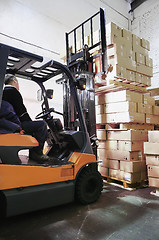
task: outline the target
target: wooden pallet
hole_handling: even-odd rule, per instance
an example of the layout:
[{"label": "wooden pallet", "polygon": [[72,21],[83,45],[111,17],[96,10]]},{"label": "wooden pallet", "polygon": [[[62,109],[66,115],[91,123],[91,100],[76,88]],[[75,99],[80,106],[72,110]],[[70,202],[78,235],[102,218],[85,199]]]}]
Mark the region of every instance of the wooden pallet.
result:
[{"label": "wooden pallet", "polygon": [[131,182],[119,179],[108,176],[102,176],[104,182],[105,180],[107,183],[114,184],[120,187],[127,189],[135,190],[140,188],[147,187],[148,185],[148,184],[146,180],[140,181],[142,182],[131,183]]},{"label": "wooden pallet", "polygon": [[111,84],[107,86],[102,86],[95,88],[95,93],[96,95],[104,93],[113,92],[111,91],[127,90],[138,92],[144,93],[148,93],[147,89],[146,88],[146,87],[141,86],[137,86],[129,83],[125,83],[121,81],[122,82],[115,80],[110,80],[110,82]]}]

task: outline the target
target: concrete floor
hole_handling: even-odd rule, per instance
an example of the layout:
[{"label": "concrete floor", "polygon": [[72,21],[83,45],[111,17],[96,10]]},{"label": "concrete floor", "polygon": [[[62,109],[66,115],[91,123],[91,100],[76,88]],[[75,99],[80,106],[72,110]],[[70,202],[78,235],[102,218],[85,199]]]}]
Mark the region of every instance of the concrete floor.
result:
[{"label": "concrete floor", "polygon": [[106,183],[99,201],[93,204],[86,206],[82,206],[75,203],[65,205],[57,207],[6,219],[0,223],[0,240],[95,240],[159,240],[159,197],[149,194],[154,188],[144,188],[132,191],[127,190],[120,187],[109,184]]}]

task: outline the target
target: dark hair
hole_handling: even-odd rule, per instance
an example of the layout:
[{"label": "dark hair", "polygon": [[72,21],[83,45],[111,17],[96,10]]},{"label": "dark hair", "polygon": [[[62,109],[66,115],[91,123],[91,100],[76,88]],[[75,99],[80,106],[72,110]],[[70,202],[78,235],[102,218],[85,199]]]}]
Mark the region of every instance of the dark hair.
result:
[{"label": "dark hair", "polygon": [[5,77],[5,85],[11,84],[16,78],[14,75],[10,74],[6,74]]}]

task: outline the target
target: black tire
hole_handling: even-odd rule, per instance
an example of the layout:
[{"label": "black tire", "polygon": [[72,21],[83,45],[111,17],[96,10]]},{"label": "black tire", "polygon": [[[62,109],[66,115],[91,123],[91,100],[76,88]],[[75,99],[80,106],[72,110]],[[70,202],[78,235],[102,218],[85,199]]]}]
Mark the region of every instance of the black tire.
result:
[{"label": "black tire", "polygon": [[95,169],[90,167],[85,167],[87,168],[83,169],[78,178],[76,184],[76,193],[75,191],[76,196],[75,196],[77,201],[83,204],[89,204],[94,202],[97,201],[101,194],[102,189],[103,187],[103,183],[102,178],[99,172]]}]

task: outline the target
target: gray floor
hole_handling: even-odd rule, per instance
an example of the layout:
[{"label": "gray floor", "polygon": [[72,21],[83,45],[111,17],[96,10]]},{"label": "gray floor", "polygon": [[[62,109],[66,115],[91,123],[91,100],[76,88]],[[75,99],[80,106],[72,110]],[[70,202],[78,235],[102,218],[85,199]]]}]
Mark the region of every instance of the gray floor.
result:
[{"label": "gray floor", "polygon": [[106,183],[102,194],[98,202],[87,206],[82,206],[75,203],[65,205],[32,213],[6,219],[1,222],[0,227],[0,240],[75,240],[132,240],[159,240],[159,198],[149,193],[155,189],[151,188],[144,188],[133,191],[129,191],[120,187],[112,185]]}]

